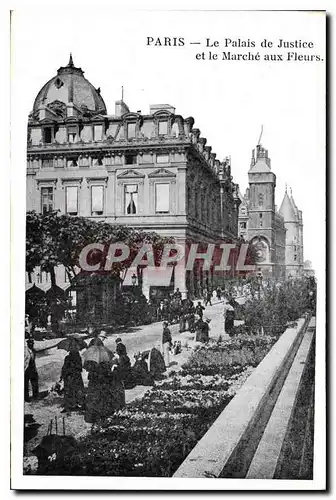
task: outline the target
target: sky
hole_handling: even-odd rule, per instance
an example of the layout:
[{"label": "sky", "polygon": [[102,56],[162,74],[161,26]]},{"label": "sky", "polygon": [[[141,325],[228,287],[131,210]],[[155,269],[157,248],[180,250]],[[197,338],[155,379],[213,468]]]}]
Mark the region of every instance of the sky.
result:
[{"label": "sky", "polygon": [[[320,61],[287,62],[221,61],[222,52],[260,53],[262,58],[266,50],[258,45],[264,38],[277,44],[279,39],[309,41],[314,43],[313,49],[288,49],[303,54],[317,54],[325,60],[325,22],[323,14],[302,12],[212,12],[198,11],[172,12],[123,10],[114,8],[97,11],[87,8],[75,9],[70,6],[64,16],[64,8],[21,9],[12,13],[12,126],[15,130],[12,139],[12,147],[18,148],[14,174],[24,194],[26,131],[27,118],[39,89],[56,74],[58,67],[67,65],[71,51],[74,63],[85,71],[85,77],[96,87],[100,87],[109,114],[114,114],[114,102],[121,98],[121,87],[124,87],[124,99],[131,110],[148,114],[150,104],[161,103],[170,104],[184,117],[193,116],[197,128],[220,160],[231,155],[232,175],[245,193],[252,149],[256,146],[263,125],[262,144],[268,150],[272,168],[277,177],[276,204],[280,207],[286,184],[291,188],[297,207],[303,211],[304,231],[304,258],[311,260],[317,272],[324,272],[323,265],[325,237],[325,64]],[[147,37],[159,38],[162,45],[165,37],[185,38],[184,46],[171,47],[147,45]],[[207,55],[209,51],[218,53],[218,60],[196,60],[196,54],[203,52]],[[232,44],[247,43],[255,40],[256,47],[236,49]],[[217,40],[220,47],[206,47],[208,38],[208,46]],[[231,39],[229,47],[225,48],[225,39]],[[280,50],[268,49],[272,54]],[[201,42],[195,46],[189,42]]]}]

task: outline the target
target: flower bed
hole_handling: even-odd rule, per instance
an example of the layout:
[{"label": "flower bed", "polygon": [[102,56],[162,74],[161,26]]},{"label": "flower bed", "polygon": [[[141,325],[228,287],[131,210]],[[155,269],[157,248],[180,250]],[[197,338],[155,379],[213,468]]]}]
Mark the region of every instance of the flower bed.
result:
[{"label": "flower bed", "polygon": [[248,365],[253,367],[257,366],[269,351],[276,340],[276,337],[255,335],[240,335],[226,341],[223,341],[196,349],[188,363],[182,366],[182,375],[191,375],[195,374],[204,375],[212,375],[219,374],[230,377],[240,372],[242,368]]},{"label": "flower bed", "polygon": [[256,337],[248,339],[242,337],[225,342],[215,343],[196,348],[180,374],[175,373],[166,379],[157,383],[154,388],[148,391],[141,400],[136,400],[101,423],[93,426],[91,435],[80,440],[73,449],[38,471],[39,474],[73,475],[150,476],[169,477],[173,474],[191,450],[201,438],[252,372],[253,368],[272,346],[273,339]]}]

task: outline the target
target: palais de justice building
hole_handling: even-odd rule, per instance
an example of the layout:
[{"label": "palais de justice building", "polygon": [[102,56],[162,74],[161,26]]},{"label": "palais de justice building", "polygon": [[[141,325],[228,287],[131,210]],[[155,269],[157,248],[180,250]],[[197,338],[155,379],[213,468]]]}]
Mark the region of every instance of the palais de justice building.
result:
[{"label": "palais de justice building", "polygon": [[[148,113],[131,112],[123,100],[116,102],[114,114],[109,114],[99,88],[95,88],[84,76],[83,70],[75,66],[71,56],[68,65],[58,69],[57,74],[46,83],[37,94],[28,123],[27,176],[27,210],[42,212],[58,209],[68,215],[85,217],[116,224],[128,225],[175,238],[177,242],[191,241],[213,243],[223,240],[235,241],[238,235],[238,211],[240,203],[238,185],[233,182],[229,160],[219,161],[206,140],[194,126],[194,119],[190,117],[185,118],[175,113],[175,108],[169,105],[151,105]],[[179,287],[184,296],[188,288],[193,293],[205,277],[198,270],[175,275],[174,287]],[[37,272],[31,280],[44,290],[50,287],[47,276]],[[64,289],[68,287],[64,270],[60,267],[57,271],[57,284]]]}]

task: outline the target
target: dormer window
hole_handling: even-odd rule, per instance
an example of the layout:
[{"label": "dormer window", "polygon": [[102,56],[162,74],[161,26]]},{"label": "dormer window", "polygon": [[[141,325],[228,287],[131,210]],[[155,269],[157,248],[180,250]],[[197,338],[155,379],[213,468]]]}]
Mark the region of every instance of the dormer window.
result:
[{"label": "dormer window", "polygon": [[52,128],[50,127],[45,127],[43,130],[43,135],[44,143],[52,143]]},{"label": "dormer window", "polygon": [[68,136],[68,141],[69,143],[73,143],[76,142],[76,138],[78,131],[76,126],[71,126],[67,128]]},{"label": "dormer window", "polygon": [[168,122],[166,121],[159,121],[159,128],[158,126],[159,135],[167,135],[168,133]]},{"label": "dormer window", "polygon": [[102,125],[95,125],[94,128],[94,141],[101,141],[102,139],[103,129]]},{"label": "dormer window", "polygon": [[128,139],[131,139],[136,137],[136,124],[134,123],[128,123],[127,128],[127,135]]}]

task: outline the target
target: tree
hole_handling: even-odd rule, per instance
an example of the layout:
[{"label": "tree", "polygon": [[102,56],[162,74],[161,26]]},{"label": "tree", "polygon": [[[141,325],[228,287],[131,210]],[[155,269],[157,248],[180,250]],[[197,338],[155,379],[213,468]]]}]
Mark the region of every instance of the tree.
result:
[{"label": "tree", "polygon": [[[113,275],[119,278],[122,271],[129,267],[140,248],[145,242],[153,245],[156,263],[160,261],[163,249],[164,243],[173,243],[173,239],[162,237],[156,233],[140,231],[128,226],[115,225],[103,222],[98,222],[81,217],[74,217],[60,214],[57,210],[41,214],[32,211],[27,213],[26,224],[26,269],[28,273],[32,273],[35,267],[40,266],[40,270],[50,274],[52,286],[56,288],[56,279],[55,270],[58,265],[64,266],[71,284],[73,284],[76,277],[76,267],[78,266],[80,253],[87,244],[98,243],[104,245],[103,255],[98,255],[102,267],[96,274],[101,275],[100,283],[104,277]],[[115,265],[110,272],[104,272],[104,260],[107,255],[110,243],[123,242],[130,248],[130,254],[128,259]],[[94,259],[98,257],[93,250],[90,257]],[[83,273],[87,275],[91,273]]]}]

